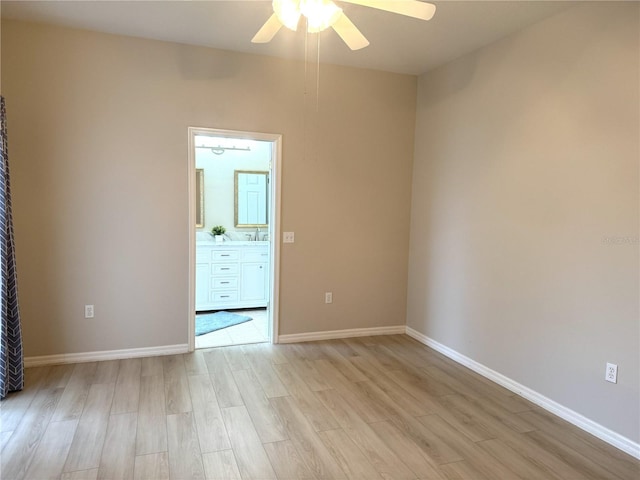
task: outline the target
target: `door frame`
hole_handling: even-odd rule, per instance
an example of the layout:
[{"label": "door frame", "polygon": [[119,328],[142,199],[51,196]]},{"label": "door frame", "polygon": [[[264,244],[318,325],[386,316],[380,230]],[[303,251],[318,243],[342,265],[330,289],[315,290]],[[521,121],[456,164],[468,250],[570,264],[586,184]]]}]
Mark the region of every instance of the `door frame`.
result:
[{"label": "door frame", "polygon": [[188,348],[190,353],[195,350],[195,295],[196,275],[195,266],[196,200],[195,179],[196,175],[195,162],[195,136],[199,135],[267,141],[272,143],[272,153],[270,173],[269,223],[270,243],[269,273],[270,277],[269,298],[269,306],[268,311],[270,327],[269,336],[270,343],[277,343],[279,328],[280,244],[281,186],[282,135],[266,133],[228,130],[202,127],[188,127],[188,189],[189,221],[188,228],[189,250],[188,285]]}]

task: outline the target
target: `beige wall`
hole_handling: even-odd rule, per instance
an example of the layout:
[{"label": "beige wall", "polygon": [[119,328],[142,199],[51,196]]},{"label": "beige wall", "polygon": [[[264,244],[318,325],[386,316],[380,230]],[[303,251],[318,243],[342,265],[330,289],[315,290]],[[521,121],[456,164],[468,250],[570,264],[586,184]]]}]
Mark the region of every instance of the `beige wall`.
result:
[{"label": "beige wall", "polygon": [[[20,295],[26,356],[183,344],[187,342],[188,274],[187,126],[196,126],[283,134],[282,229],[296,232],[296,243],[281,248],[281,334],[403,324],[405,320],[410,193],[417,77],[322,65],[319,113],[304,112],[304,64],[203,48],[7,21],[2,26],[2,88],[7,101]],[[83,319],[83,304],[95,303],[96,319]],[[324,305],[324,291],[334,292],[334,304]]]},{"label": "beige wall", "polygon": [[[580,5],[421,77],[419,86],[413,185],[408,302],[408,326],[637,442],[640,438],[639,357],[639,180],[639,45],[638,4],[588,4]],[[604,382],[606,361],[619,364],[618,385]]]}]

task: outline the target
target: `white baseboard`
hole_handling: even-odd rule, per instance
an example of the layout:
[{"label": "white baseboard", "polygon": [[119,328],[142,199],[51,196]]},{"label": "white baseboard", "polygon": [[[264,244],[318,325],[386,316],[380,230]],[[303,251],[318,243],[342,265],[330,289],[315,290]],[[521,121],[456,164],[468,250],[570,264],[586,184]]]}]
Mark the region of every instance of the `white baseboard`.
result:
[{"label": "white baseboard", "polygon": [[354,337],[367,336],[405,334],[405,325],[398,325],[396,326],[383,327],[363,328],[338,330],[315,332],[296,334],[280,335],[278,338],[278,343],[292,343],[313,341]]},{"label": "white baseboard", "polygon": [[640,444],[633,441],[556,402],[533,390],[495,371],[407,326],[406,334],[427,346],[441,353],[451,359],[469,368],[479,374],[517,394],[602,440],[636,458],[640,459]]},{"label": "white baseboard", "polygon": [[131,349],[64,354],[28,357],[24,358],[25,368],[57,364],[76,363],[90,362],[131,358],[155,356],[179,354],[188,352],[188,344],[178,344],[155,347],[147,347]]}]

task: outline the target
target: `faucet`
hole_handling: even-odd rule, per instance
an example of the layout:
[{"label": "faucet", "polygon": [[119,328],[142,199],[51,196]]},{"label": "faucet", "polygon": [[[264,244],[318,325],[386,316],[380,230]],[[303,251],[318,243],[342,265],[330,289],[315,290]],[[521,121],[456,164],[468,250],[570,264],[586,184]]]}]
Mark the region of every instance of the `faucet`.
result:
[{"label": "faucet", "polygon": [[259,235],[260,237],[260,230],[258,226],[256,229],[255,237],[255,241],[259,241],[260,240]]}]

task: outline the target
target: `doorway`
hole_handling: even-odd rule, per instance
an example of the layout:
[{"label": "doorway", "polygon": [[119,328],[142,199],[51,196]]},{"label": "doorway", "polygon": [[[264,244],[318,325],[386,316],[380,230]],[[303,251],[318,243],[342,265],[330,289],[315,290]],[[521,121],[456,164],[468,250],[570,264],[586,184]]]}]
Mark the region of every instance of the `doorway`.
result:
[{"label": "doorway", "polygon": [[189,133],[189,349],[263,342],[277,343],[278,321],[280,181],[281,135],[190,127]]}]

